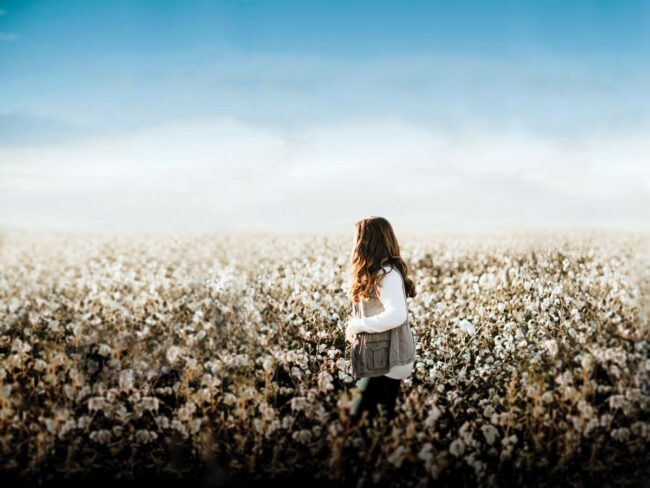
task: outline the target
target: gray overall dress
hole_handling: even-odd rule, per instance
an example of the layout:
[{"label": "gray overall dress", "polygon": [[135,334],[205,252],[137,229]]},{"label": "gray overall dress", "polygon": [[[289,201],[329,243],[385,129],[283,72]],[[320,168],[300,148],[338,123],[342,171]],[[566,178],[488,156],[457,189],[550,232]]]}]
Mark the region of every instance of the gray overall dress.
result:
[{"label": "gray overall dress", "polygon": [[[407,318],[400,326],[378,333],[361,332],[356,334],[356,338],[351,347],[351,369],[353,379],[376,377],[388,373],[393,366],[407,364],[413,361],[415,357],[415,339],[409,323],[407,310]],[[368,317],[384,312],[384,307],[375,292],[371,289],[369,300],[363,300],[358,304],[353,304],[353,316],[358,318],[363,317]],[[406,300],[404,280],[402,279],[402,286]],[[393,268],[395,272],[399,272],[398,268]]]}]

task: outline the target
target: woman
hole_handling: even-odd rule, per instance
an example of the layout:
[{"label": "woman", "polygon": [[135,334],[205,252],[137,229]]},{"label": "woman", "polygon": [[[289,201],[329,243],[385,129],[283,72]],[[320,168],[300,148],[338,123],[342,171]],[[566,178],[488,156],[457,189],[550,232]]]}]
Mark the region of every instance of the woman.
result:
[{"label": "woman", "polygon": [[[412,297],[416,295],[414,282],[407,277],[407,266],[401,258],[399,246],[390,223],[382,217],[373,217],[355,222],[354,245],[350,261],[350,283],[348,295],[354,304],[361,302],[361,306],[370,299],[378,299],[383,307],[383,311],[372,316],[354,317],[348,320],[346,330],[346,339],[353,343],[356,339],[356,334],[361,332],[380,333],[401,326],[408,318],[406,296]],[[383,375],[362,378],[356,383],[361,391],[361,397],[353,407],[352,418],[355,423],[361,419],[365,410],[370,418],[378,413],[378,404],[382,404],[389,420],[394,418],[396,400],[400,391],[401,381],[409,376],[413,370],[414,360],[406,364],[396,365]]]}]

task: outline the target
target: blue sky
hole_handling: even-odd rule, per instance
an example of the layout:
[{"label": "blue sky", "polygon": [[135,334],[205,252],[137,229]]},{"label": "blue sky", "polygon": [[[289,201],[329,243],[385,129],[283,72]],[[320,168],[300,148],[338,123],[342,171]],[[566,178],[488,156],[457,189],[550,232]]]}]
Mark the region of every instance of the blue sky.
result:
[{"label": "blue sky", "polygon": [[[461,2],[301,1],[62,1],[0,1],[0,204],[6,209],[0,223],[14,225],[127,230],[251,229],[344,230],[363,215],[384,215],[408,230],[477,227],[564,226],[650,228],[650,167],[647,137],[650,119],[650,2],[612,1]],[[362,200],[351,190],[355,181],[368,188]]]}]

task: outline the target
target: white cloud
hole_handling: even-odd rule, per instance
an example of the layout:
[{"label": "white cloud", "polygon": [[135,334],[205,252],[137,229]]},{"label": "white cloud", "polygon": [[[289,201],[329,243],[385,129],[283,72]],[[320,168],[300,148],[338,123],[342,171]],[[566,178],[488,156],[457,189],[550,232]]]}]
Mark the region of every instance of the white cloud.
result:
[{"label": "white cloud", "polygon": [[570,225],[617,225],[650,228],[650,218],[643,209],[650,205],[650,167],[647,163],[650,145],[641,132],[565,139],[482,130],[442,130],[397,119],[350,119],[337,123],[320,123],[298,130],[279,132],[229,118],[187,119],[119,135],[84,139],[77,142],[29,148],[0,148],[0,203],[5,223],[119,229],[222,229],[226,228],[345,229],[356,217],[366,215],[391,215],[412,229],[431,226],[545,225],[559,223]]}]

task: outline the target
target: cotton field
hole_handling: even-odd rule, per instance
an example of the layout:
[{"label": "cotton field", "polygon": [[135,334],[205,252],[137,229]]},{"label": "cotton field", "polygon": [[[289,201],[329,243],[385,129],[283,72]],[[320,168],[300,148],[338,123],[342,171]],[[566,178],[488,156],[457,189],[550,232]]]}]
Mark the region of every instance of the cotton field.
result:
[{"label": "cotton field", "polygon": [[409,301],[409,317],[418,343],[414,376],[402,382],[397,418],[389,425],[381,416],[369,427],[370,443],[349,426],[348,411],[358,392],[349,372],[349,344],[344,341],[345,320],[350,310],[345,294],[352,235],[211,234],[147,235],[40,234],[10,230],[0,235],[0,461],[4,480],[60,480],[65,477],[106,476],[130,480],[146,477],[221,483],[302,477],[323,484],[369,485],[388,480],[400,486],[537,484],[634,483],[648,476],[650,435],[650,259],[650,235],[608,234],[399,236],[403,256],[419,294]]}]

